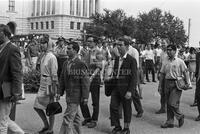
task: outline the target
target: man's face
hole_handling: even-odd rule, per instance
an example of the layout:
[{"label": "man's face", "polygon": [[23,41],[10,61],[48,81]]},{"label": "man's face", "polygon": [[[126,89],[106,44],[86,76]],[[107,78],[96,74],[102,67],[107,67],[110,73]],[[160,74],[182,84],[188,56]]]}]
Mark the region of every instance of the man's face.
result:
[{"label": "man's face", "polygon": [[90,49],[93,49],[95,47],[95,43],[93,42],[88,42],[88,45]]},{"label": "man's face", "polygon": [[126,51],[126,45],[125,47],[124,43],[121,43],[117,45],[118,51],[121,57],[123,57],[125,55]]},{"label": "man's face", "polygon": [[167,54],[170,58],[174,58],[176,53],[176,51],[171,48],[167,48]]},{"label": "man's face", "polygon": [[4,43],[5,41],[5,35],[1,29],[0,30],[0,45]]},{"label": "man's face", "polygon": [[72,47],[72,45],[68,45],[67,48],[67,55],[70,57],[74,57],[75,53],[75,51]]},{"label": "man's face", "polygon": [[41,43],[41,50],[44,52],[46,52],[48,47],[47,43]]},{"label": "man's face", "polygon": [[149,50],[151,49],[151,45],[149,44],[147,47],[148,51]]}]

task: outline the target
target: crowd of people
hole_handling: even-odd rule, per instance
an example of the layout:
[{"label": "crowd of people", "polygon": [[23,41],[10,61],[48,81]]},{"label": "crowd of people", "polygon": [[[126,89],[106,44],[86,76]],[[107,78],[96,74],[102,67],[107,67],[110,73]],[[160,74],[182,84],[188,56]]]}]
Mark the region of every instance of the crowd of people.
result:
[{"label": "crowd of people", "polygon": [[[110,96],[110,116],[111,126],[114,126],[111,134],[131,134],[129,127],[131,122],[132,112],[132,101],[137,112],[136,118],[142,118],[144,110],[141,102],[142,96],[142,89],[141,84],[145,84],[150,81],[149,74],[152,73],[152,82],[156,82],[156,75],[159,82],[158,91],[161,97],[160,99],[161,107],[155,114],[167,113],[167,120],[165,124],[161,125],[161,128],[170,128],[174,127],[174,115],[177,119],[180,127],[184,124],[184,116],[179,109],[179,105],[182,92],[177,85],[177,77],[184,77],[185,85],[187,89],[191,88],[191,82],[196,81],[197,85],[199,82],[199,65],[196,59],[200,57],[195,48],[183,47],[179,48],[167,41],[156,42],[155,44],[136,44],[129,36],[124,36],[112,42],[105,39],[94,37],[89,37],[85,42],[77,42],[73,39],[67,40],[61,37],[54,43],[48,35],[43,35],[39,38],[32,38],[28,43],[23,46],[18,47],[10,42],[11,33],[8,27],[2,24],[0,27],[0,62],[4,63],[0,70],[0,134],[7,134],[7,130],[17,132],[20,134],[24,134],[23,130],[8,118],[13,102],[19,100],[22,92],[22,79],[23,75],[22,68],[25,73],[34,69],[40,71],[40,86],[34,102],[34,109],[41,119],[44,125],[43,129],[38,134],[53,134],[53,128],[55,120],[54,114],[48,117],[45,113],[47,105],[55,101],[59,101],[60,97],[65,95],[67,106],[64,114],[62,123],[59,134],[66,134],[81,133],[81,126],[86,126],[91,129],[98,125],[100,101],[100,87],[105,84],[105,92],[111,90],[107,96]],[[197,105],[200,113],[200,97],[196,89],[193,106]],[[93,111],[91,112],[87,103],[89,98],[89,93],[91,96]],[[9,130],[10,124],[14,124],[18,128],[14,130]],[[122,130],[120,121],[123,117],[124,122],[124,126]],[[79,113],[79,106],[84,119],[81,123],[81,116]],[[196,121],[200,121],[200,116],[197,116]],[[9,90],[9,94],[4,92]]]}]

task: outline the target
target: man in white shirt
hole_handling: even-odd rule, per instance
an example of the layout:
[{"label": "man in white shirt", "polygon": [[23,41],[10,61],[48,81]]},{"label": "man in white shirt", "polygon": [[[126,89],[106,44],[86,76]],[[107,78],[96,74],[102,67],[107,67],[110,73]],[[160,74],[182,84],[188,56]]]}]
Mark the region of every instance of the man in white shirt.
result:
[{"label": "man in white shirt", "polygon": [[145,55],[144,53],[146,65],[146,78],[147,82],[151,82],[149,81],[148,72],[151,71],[152,73],[152,81],[155,82],[157,82],[155,80],[155,76],[154,63],[155,63],[153,50],[151,48],[151,44],[148,44],[147,49],[146,51],[145,49]]}]

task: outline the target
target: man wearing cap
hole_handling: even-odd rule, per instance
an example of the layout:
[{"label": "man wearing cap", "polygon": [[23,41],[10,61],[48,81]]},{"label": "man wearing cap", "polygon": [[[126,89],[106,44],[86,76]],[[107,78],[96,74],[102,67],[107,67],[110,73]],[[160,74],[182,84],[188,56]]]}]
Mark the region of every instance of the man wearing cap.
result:
[{"label": "man wearing cap", "polygon": [[63,64],[65,61],[65,59],[66,61],[68,57],[67,54],[67,50],[65,44],[66,43],[65,38],[61,37],[59,37],[57,42],[56,43],[57,45],[55,50],[55,54],[57,58],[58,64],[58,76],[59,78],[62,70]]},{"label": "man wearing cap", "polygon": [[165,91],[167,107],[167,122],[166,120],[165,124],[161,125],[161,128],[173,128],[174,126],[174,116],[177,118],[178,122],[178,126],[181,127],[184,123],[184,116],[181,112],[180,114],[179,106],[182,90],[180,90],[177,88],[176,81],[178,77],[183,76],[184,76],[188,87],[189,87],[189,76],[187,68],[183,60],[175,56],[177,49],[175,45],[168,45],[167,48],[167,52],[168,58],[167,58],[165,63],[162,66],[160,71],[161,73],[160,78],[160,82],[159,89],[163,88],[162,87],[163,80],[165,80]]}]

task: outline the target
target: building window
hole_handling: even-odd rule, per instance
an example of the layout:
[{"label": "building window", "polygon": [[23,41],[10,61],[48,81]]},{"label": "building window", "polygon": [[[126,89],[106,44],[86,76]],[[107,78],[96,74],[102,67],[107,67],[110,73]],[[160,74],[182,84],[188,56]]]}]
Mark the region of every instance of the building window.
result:
[{"label": "building window", "polygon": [[77,22],[77,30],[80,30],[81,23],[79,22]]},{"label": "building window", "polygon": [[36,29],[38,29],[38,22],[36,22]]},{"label": "building window", "polygon": [[51,21],[51,29],[54,29],[54,21]]},{"label": "building window", "polygon": [[15,0],[9,0],[9,11],[15,11]]},{"label": "building window", "polygon": [[74,0],[70,0],[70,15],[74,15],[74,3],[75,1]]},{"label": "building window", "polygon": [[34,27],[34,23],[31,23],[31,28],[33,31]]},{"label": "building window", "polygon": [[74,29],[74,22],[71,21],[70,24],[70,29]]},{"label": "building window", "polygon": [[43,29],[43,22],[39,22],[41,23],[41,29]]},{"label": "building window", "polygon": [[87,5],[87,0],[83,0],[83,16],[87,17],[87,10],[88,6],[87,8],[88,3]]},{"label": "building window", "polygon": [[46,21],[46,29],[49,29],[49,23],[50,22]]},{"label": "building window", "polygon": [[76,10],[76,14],[77,16],[81,16],[81,0],[77,0],[77,4],[76,2],[77,5]]}]

